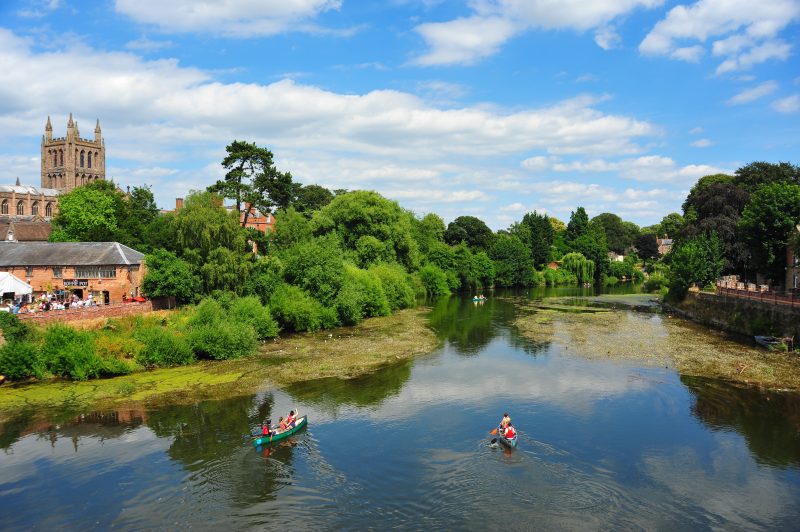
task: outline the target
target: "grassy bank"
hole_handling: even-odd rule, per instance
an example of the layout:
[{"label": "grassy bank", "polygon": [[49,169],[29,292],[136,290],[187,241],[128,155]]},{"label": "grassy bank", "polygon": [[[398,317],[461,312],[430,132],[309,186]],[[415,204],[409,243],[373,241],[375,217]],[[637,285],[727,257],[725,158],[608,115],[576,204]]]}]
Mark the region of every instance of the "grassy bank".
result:
[{"label": "grassy bank", "polygon": [[[674,368],[680,375],[720,378],[773,389],[800,390],[800,357],[774,352],[734,341],[722,334],[683,320],[660,314],[621,312],[575,312],[579,309],[593,309],[592,301],[579,301],[568,311],[564,311],[551,304],[546,307],[529,306],[515,321],[515,325],[523,336],[538,343],[549,343],[561,348],[565,356],[578,356],[589,359],[630,361],[636,364]],[[597,301],[605,306],[638,307],[643,303],[635,298],[614,296],[607,301]],[[567,301],[562,300],[563,307],[568,308]]]},{"label": "grassy bank", "polygon": [[[194,365],[137,372],[119,377],[78,382],[62,381],[0,386],[0,423],[21,409],[69,409],[74,410],[115,408],[135,404],[147,407],[171,403],[188,403],[210,398],[218,398],[249,394],[261,390],[324,377],[350,378],[433,351],[438,344],[435,334],[426,326],[426,318],[418,310],[405,310],[386,317],[368,319],[355,326],[316,333],[297,334],[275,339],[262,344],[256,355],[230,360],[198,363]],[[82,325],[90,329],[104,326],[96,323]]]}]

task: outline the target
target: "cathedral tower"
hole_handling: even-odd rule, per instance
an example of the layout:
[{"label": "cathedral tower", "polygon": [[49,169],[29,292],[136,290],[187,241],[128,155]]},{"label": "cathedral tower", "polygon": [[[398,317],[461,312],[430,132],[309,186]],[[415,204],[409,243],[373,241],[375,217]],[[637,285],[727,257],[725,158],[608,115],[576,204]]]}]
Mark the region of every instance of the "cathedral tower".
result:
[{"label": "cathedral tower", "polygon": [[77,123],[70,114],[65,137],[53,138],[52,127],[49,115],[47,121],[41,145],[41,188],[57,189],[60,193],[68,192],[77,187],[94,181],[105,179],[105,147],[98,118],[95,129],[94,140],[81,138]]}]

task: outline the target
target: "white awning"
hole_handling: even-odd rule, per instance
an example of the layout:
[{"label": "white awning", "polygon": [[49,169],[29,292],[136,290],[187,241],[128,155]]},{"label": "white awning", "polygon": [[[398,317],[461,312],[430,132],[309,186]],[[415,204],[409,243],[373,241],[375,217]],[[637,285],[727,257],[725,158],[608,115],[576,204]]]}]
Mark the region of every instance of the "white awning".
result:
[{"label": "white awning", "polygon": [[5,293],[12,293],[19,295],[31,294],[33,290],[32,286],[8,272],[0,272],[0,296]]}]

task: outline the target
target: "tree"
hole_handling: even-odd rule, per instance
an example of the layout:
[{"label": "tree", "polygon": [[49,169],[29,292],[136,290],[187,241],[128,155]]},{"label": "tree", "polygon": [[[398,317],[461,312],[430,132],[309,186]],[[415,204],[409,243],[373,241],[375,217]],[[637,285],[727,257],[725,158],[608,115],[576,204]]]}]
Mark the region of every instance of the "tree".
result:
[{"label": "tree", "polygon": [[645,266],[648,260],[653,259],[657,259],[660,255],[658,248],[658,244],[656,240],[656,235],[651,233],[642,233],[636,240],[634,244],[637,250],[637,254],[642,260]]},{"label": "tree", "polygon": [[183,257],[197,266],[202,265],[207,259],[212,251],[220,247],[233,251],[244,253],[245,247],[244,235],[239,226],[239,217],[237,212],[228,212],[222,205],[222,200],[218,195],[208,192],[192,192],[187,197],[183,208],[179,210],[171,220],[174,225],[175,236]]},{"label": "tree", "polygon": [[684,298],[689,287],[694,283],[704,286],[718,278],[722,270],[724,262],[720,240],[713,234],[704,234],[675,245],[670,254],[672,264],[670,270],[670,297],[680,300]]},{"label": "tree", "polygon": [[562,221],[558,219],[553,217],[548,217],[555,234],[556,234],[566,231],[566,224]]},{"label": "tree", "polygon": [[571,213],[570,220],[566,227],[565,240],[569,246],[576,239],[588,231],[589,223],[589,218],[584,208],[579,206],[575,211]]},{"label": "tree", "polygon": [[543,214],[541,215],[535,211],[532,213],[526,213],[523,217],[521,225],[529,229],[528,238],[527,242],[523,239],[529,246],[531,259],[535,266],[540,266],[549,262],[551,247],[554,241],[555,232],[548,216]]},{"label": "tree", "polygon": [[327,205],[333,200],[334,194],[329,190],[319,185],[313,184],[304,186],[298,188],[296,192],[296,197],[293,204],[296,210],[310,217],[313,212],[318,210]]},{"label": "tree", "polygon": [[594,264],[595,283],[601,283],[603,275],[608,273],[609,268],[608,247],[606,243],[605,236],[602,226],[596,223],[590,223],[587,230],[571,242],[571,249],[580,253]]},{"label": "tree", "polygon": [[753,162],[736,170],[735,175],[735,184],[751,193],[755,192],[761,185],[776,183],[800,185],[800,167],[794,165],[787,162],[774,163],[760,162]]},{"label": "tree", "polygon": [[179,258],[172,252],[160,249],[146,256],[145,261],[147,268],[147,272],[143,280],[142,288],[147,297],[175,297],[179,303],[185,303],[193,301],[200,285],[199,279],[195,276],[191,265]]},{"label": "tree", "polygon": [[[221,164],[227,171],[224,179],[207,188],[209,192],[218,193],[223,197],[235,200],[237,213],[243,212],[243,207],[249,205],[262,212],[269,213],[275,208],[282,209],[288,207],[295,199],[299,186],[293,182],[291,174],[278,171],[274,164],[272,152],[265,148],[259,148],[256,144],[235,140],[226,147],[227,155]],[[250,209],[245,209],[241,224],[246,225],[250,213]]]},{"label": "tree", "polygon": [[660,234],[664,236],[668,235],[676,239],[683,229],[684,225],[684,219],[682,215],[678,213],[670,213],[662,218],[660,224]]},{"label": "tree", "polygon": [[122,216],[118,223],[125,244],[140,250],[148,247],[149,226],[160,214],[152,192],[148,186],[134,187],[123,202]]},{"label": "tree", "polygon": [[589,283],[593,283],[595,276],[595,263],[591,260],[587,259],[582,253],[573,252],[566,255],[562,258],[562,268],[574,274],[580,284]]},{"label": "tree", "polygon": [[774,281],[782,280],[786,263],[786,248],[795,231],[796,225],[800,223],[800,185],[777,183],[763,185],[754,192],[739,221],[739,227],[742,238],[752,252],[752,265],[756,271],[764,273]]},{"label": "tree", "polygon": [[491,248],[494,237],[492,230],[479,218],[472,216],[461,216],[449,223],[444,235],[445,242],[451,245],[456,245],[464,240],[472,251],[486,251]]},{"label": "tree", "polygon": [[429,213],[420,220],[412,218],[412,233],[423,256],[427,256],[432,248],[444,242],[444,235],[446,228],[444,222],[441,217],[433,213]]},{"label": "tree", "polygon": [[517,236],[501,234],[496,237],[494,244],[489,252],[489,257],[494,261],[495,273],[495,282],[501,286],[507,287],[516,286],[530,286],[533,274],[533,268],[529,257],[530,253],[528,248]]},{"label": "tree", "polygon": [[604,232],[608,249],[620,254],[624,254],[625,250],[632,245],[632,240],[629,240],[630,236],[630,232],[620,217],[611,213],[603,213],[593,218],[590,223],[599,225]]},{"label": "tree", "polygon": [[85,242],[114,241],[120,241],[119,223],[123,209],[123,196],[110,181],[99,180],[75,189],[59,197],[59,213],[53,220],[53,231],[50,236],[50,241],[81,241]]}]

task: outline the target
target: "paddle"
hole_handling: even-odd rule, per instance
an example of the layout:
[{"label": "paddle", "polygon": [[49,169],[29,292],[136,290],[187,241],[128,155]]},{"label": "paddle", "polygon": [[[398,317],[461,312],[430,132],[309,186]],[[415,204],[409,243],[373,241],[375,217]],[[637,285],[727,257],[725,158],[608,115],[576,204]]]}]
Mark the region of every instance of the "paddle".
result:
[{"label": "paddle", "polygon": [[494,428],[490,433],[492,435],[497,435],[498,431],[498,428]]}]

